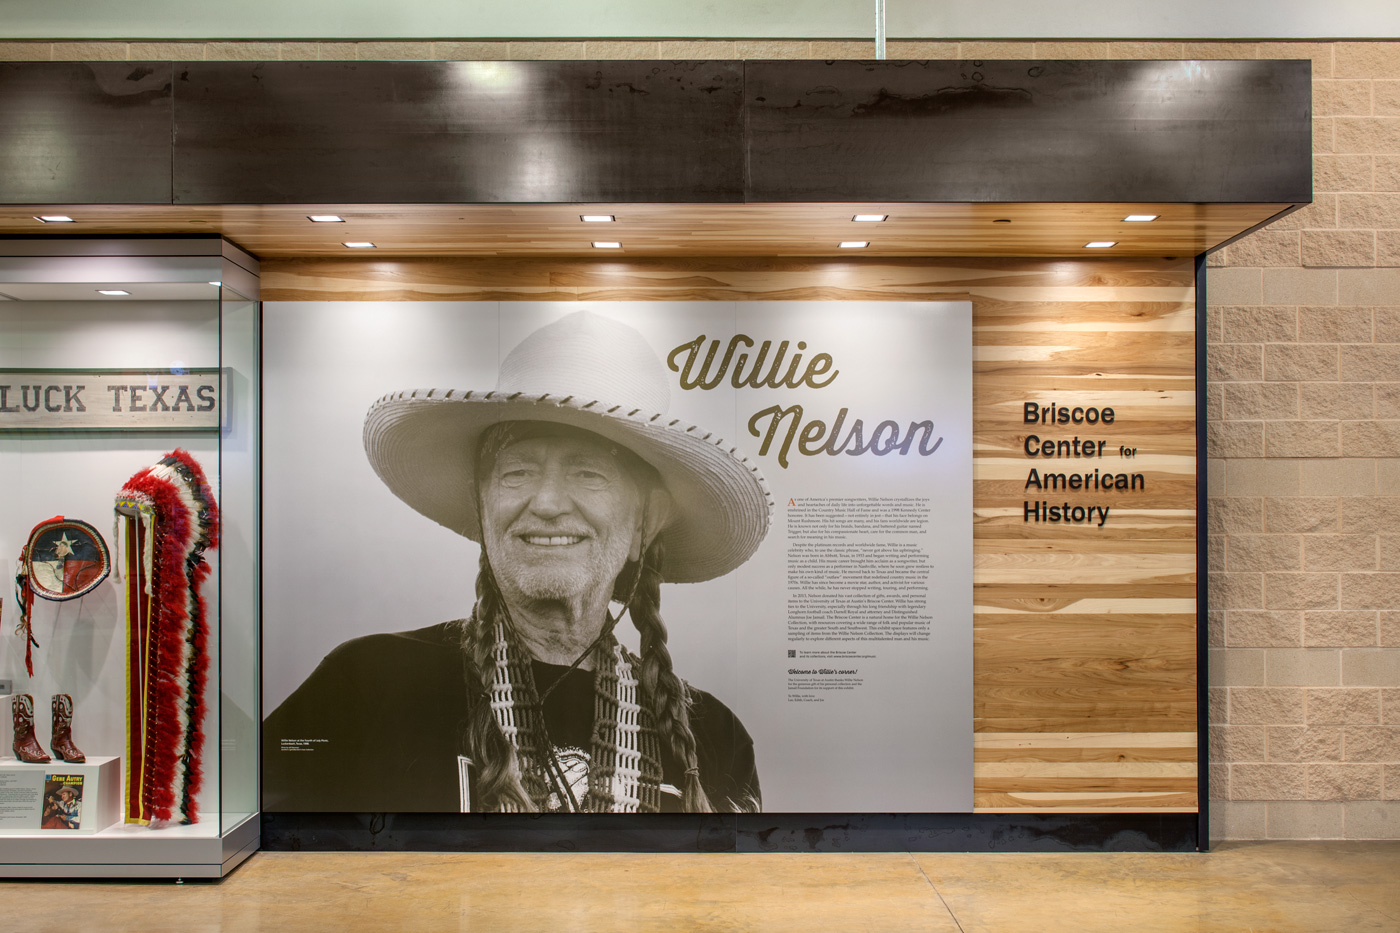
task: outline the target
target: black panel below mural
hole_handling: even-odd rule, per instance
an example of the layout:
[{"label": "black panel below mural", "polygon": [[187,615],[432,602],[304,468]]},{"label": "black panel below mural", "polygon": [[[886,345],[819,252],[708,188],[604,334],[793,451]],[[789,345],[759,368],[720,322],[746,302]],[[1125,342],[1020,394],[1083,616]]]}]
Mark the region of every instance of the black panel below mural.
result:
[{"label": "black panel below mural", "polygon": [[263,813],[262,849],[273,851],[669,852],[867,852],[916,851],[938,852],[1195,851],[1198,845],[1195,813],[1033,814],[607,814],[596,815]]},{"label": "black panel below mural", "polygon": [[176,203],[482,203],[739,201],[742,197],[741,62],[570,61],[267,63],[227,62],[177,65],[174,154]]},{"label": "black panel below mural", "polygon": [[1310,63],[1305,61],[784,61],[746,63],[745,82],[750,174],[747,195],[749,201],[1196,202],[1303,202],[1311,200],[1311,142]]},{"label": "black panel below mural", "polygon": [[37,63],[0,63],[0,201],[7,203],[102,203],[169,204],[171,196],[171,63],[109,62],[91,63],[41,62]]}]

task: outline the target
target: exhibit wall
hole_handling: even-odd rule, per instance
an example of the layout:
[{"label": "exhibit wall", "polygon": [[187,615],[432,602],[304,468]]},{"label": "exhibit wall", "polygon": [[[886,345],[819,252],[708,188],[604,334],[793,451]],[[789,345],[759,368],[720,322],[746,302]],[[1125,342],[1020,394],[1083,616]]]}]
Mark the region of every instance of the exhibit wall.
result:
[{"label": "exhibit wall", "polygon": [[[655,301],[673,312],[695,302],[726,309],[735,301],[807,301],[816,321],[852,302],[972,302],[972,684],[971,688],[972,806],[979,811],[1195,810],[1197,805],[1196,686],[1195,287],[1191,261],[645,261],[594,263],[585,260],[356,262],[289,260],[264,263],[263,292],[271,318],[341,308],[340,326],[353,331],[371,306],[400,301],[407,327],[439,302],[499,302],[503,319],[538,312],[539,301],[643,309]],[[939,723],[939,687],[927,684],[926,700],[866,712],[910,723]],[[916,343],[889,357],[890,373],[904,372],[903,360],[934,352],[915,317],[903,325]],[[784,480],[773,451],[758,460],[777,490]],[[852,339],[852,364],[865,360],[861,339]],[[780,517],[792,508],[784,498],[775,505]],[[512,341],[486,347],[492,357]],[[782,617],[764,623],[781,632]]]},{"label": "exhibit wall", "polygon": [[[1076,40],[1009,36],[1024,20],[1011,19],[972,36],[911,37],[891,32],[889,58],[1160,59],[1308,59],[1313,75],[1314,204],[1211,255],[1208,282],[1210,528],[1214,577],[1211,604],[1211,817],[1213,838],[1400,838],[1400,638],[1396,627],[1400,585],[1388,517],[1400,510],[1400,445],[1393,391],[1400,337],[1394,326],[1400,286],[1400,41],[1186,40],[1146,19],[1136,39],[1115,26],[1111,37],[1080,15]],[[330,37],[278,41],[226,34],[182,41],[150,41],[160,30],[133,21],[123,25],[126,38],[100,41],[77,31],[0,42],[0,57],[9,60],[326,60],[656,58],[863,58],[875,54],[870,38],[704,38],[620,40],[612,36],[500,40],[458,35],[407,41],[384,30],[361,33],[361,41]],[[811,267],[798,274],[775,267],[734,269],[748,290],[810,284]],[[497,300],[493,290],[438,288],[431,274],[410,297]],[[1272,10],[1255,14],[1254,36],[1304,35]],[[328,280],[304,285],[295,300],[351,299]],[[559,290],[542,272],[531,285],[497,280],[496,286],[548,295]],[[1215,8],[1192,20],[1216,37],[1242,34],[1222,26]],[[1339,22],[1337,30],[1353,36],[1394,34],[1394,29],[1352,30]],[[659,301],[669,296],[648,287],[640,297]],[[825,285],[838,295],[845,284],[835,277]],[[1048,639],[1044,657],[1057,657]]]}]

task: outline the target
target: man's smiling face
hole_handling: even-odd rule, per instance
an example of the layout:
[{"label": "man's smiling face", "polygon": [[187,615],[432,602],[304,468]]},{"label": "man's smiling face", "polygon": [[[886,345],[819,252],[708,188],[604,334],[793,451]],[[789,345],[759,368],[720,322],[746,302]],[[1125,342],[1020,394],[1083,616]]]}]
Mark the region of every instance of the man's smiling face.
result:
[{"label": "man's smiling face", "polygon": [[643,493],[615,450],[616,446],[588,432],[564,428],[556,432],[511,443],[498,454],[481,490],[483,542],[504,595],[533,600],[561,600],[573,602],[597,596],[600,589],[605,600],[628,558],[641,543]]}]

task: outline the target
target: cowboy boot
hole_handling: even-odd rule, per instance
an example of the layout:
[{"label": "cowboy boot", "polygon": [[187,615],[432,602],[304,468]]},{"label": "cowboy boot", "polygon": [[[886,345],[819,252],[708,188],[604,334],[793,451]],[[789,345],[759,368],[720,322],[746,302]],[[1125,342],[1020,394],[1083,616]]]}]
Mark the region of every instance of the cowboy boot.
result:
[{"label": "cowboy boot", "polygon": [[52,708],[53,720],[51,748],[55,757],[60,760],[72,763],[81,763],[85,761],[85,755],[73,742],[71,732],[73,713],[73,701],[69,694],[57,694],[52,697]]},{"label": "cowboy boot", "polygon": [[44,763],[52,760],[44,752],[35,735],[33,713],[33,698],[27,694],[17,694],[12,699],[12,708],[14,728],[14,739],[12,747],[15,755],[21,761],[31,763]]}]

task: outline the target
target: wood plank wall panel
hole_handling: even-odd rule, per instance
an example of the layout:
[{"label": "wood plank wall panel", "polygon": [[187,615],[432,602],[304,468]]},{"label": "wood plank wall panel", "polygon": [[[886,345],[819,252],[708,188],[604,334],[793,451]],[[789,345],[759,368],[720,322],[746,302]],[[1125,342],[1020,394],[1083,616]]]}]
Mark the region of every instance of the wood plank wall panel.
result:
[{"label": "wood plank wall panel", "polygon": [[[373,241],[376,261],[413,257],[530,258],[600,255],[589,246],[593,239],[622,242],[613,259],[720,257],[848,257],[840,241],[869,240],[871,254],[887,257],[972,256],[1083,257],[1085,242],[1112,239],[1114,256],[1153,258],[1195,256],[1275,217],[1291,205],[1274,203],[905,203],[851,202],[814,204],[484,204],[92,205],[0,206],[0,234],[33,236],[221,233],[261,259],[346,257],[345,241]],[[74,217],[75,224],[42,224],[35,214],[59,214]],[[580,214],[607,214],[617,219],[611,224],[582,224]],[[854,214],[887,214],[885,223],[852,223]],[[311,214],[336,214],[346,222],[319,224],[308,221]],[[1124,222],[1128,214],[1156,214],[1159,220],[1148,223]]]},{"label": "wood plank wall panel", "polygon": [[[1195,810],[1197,806],[1194,295],[1192,263],[1142,260],[801,260],[699,259],[610,262],[561,259],[355,261],[308,259],[265,261],[262,280],[264,300],[935,300],[971,297],[974,306],[975,806],[981,811]],[[1059,493],[1055,500],[1110,506],[1104,527],[1025,522],[1028,469],[1084,467],[1143,473],[1145,488],[1138,492]],[[1022,445],[1028,435],[1101,438],[1115,454],[1120,444],[1138,449],[1135,459],[1028,460]],[[1115,408],[1114,426],[1042,429],[1024,425],[1021,405],[1031,400]]]}]

